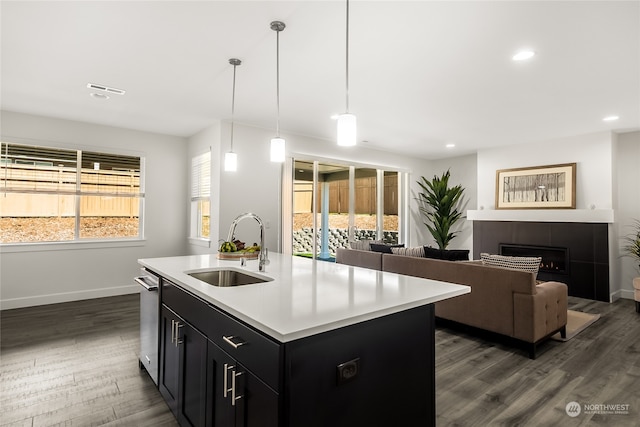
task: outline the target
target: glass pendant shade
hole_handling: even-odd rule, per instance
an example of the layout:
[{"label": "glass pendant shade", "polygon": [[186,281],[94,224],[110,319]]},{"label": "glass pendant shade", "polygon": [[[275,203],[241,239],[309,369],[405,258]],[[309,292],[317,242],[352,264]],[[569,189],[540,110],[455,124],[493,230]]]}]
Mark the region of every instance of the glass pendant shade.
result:
[{"label": "glass pendant shade", "polygon": [[340,146],[355,146],[357,137],[356,130],[357,129],[356,122],[356,115],[348,113],[343,113],[338,116],[337,123],[337,144]]},{"label": "glass pendant shade", "polygon": [[279,137],[271,138],[270,154],[270,158],[271,162],[280,162],[280,163],[285,161],[285,140]]},{"label": "glass pendant shade", "polygon": [[224,169],[225,171],[234,172],[237,170],[237,155],[235,152],[229,151],[229,152],[225,153],[224,164]]}]

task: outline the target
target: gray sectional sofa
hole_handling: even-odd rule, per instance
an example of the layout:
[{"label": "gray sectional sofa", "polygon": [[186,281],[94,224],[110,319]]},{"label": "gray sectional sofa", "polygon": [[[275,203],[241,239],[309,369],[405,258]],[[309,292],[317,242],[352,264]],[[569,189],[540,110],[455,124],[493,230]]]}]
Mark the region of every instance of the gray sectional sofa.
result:
[{"label": "gray sectional sofa", "polygon": [[336,262],[349,265],[466,285],[471,287],[471,293],[444,301],[435,304],[435,316],[439,318],[506,336],[525,343],[531,358],[535,359],[537,345],[556,333],[566,334],[568,289],[565,284],[557,282],[548,282],[538,283],[534,273],[485,265],[480,261],[450,261],[426,258],[422,258],[352,249],[337,249]]}]

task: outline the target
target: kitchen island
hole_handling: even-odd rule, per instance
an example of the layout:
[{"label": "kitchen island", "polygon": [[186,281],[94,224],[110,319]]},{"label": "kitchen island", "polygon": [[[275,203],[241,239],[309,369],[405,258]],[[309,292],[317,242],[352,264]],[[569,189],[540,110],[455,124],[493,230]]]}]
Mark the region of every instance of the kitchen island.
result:
[{"label": "kitchen island", "polygon": [[[258,272],[258,261],[250,261],[242,268],[239,261],[218,260],[215,254],[138,260],[140,264],[161,277],[160,350],[159,388],[181,425],[244,426],[280,426],[435,425],[435,376],[433,303],[470,292],[468,287],[459,285],[272,253],[265,272]],[[265,282],[240,286],[216,287],[195,278],[200,273],[219,269],[240,272]]]}]

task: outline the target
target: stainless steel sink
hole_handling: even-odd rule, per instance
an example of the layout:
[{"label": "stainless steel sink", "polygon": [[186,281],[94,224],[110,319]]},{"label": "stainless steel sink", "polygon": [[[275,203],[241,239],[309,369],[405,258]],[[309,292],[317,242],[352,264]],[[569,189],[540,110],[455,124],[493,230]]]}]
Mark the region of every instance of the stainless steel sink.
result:
[{"label": "stainless steel sink", "polygon": [[274,279],[257,277],[252,275],[246,274],[240,271],[228,269],[219,269],[217,270],[211,270],[187,273],[188,275],[213,286],[222,287],[227,287],[240,286],[244,285],[262,283],[273,280]]}]

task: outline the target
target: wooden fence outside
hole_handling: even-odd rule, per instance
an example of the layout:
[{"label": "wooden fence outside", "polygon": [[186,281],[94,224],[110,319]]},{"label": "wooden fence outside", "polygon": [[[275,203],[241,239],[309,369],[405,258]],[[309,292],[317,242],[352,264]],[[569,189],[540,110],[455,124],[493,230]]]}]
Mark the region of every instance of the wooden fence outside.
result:
[{"label": "wooden fence outside", "polygon": [[[371,215],[376,214],[376,177],[355,178],[355,214],[367,214]],[[329,213],[348,213],[349,189],[348,180],[337,180],[328,183],[329,191]],[[294,188],[294,213],[310,213],[312,210],[313,190],[313,184],[310,182],[296,182]],[[384,214],[389,215],[398,215],[398,184],[397,175],[384,176]],[[319,207],[322,199],[322,190],[323,186],[321,184],[320,189],[316,202]]]},{"label": "wooden fence outside", "polygon": [[96,216],[103,217],[135,217],[139,216],[140,192],[140,180],[138,171],[122,171],[81,169],[81,192],[76,194],[76,173],[74,168],[32,165],[3,164],[0,170],[0,216],[5,217],[62,217],[75,215],[76,196],[80,198],[80,215],[84,217]]}]

